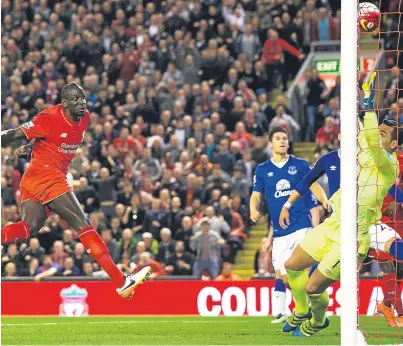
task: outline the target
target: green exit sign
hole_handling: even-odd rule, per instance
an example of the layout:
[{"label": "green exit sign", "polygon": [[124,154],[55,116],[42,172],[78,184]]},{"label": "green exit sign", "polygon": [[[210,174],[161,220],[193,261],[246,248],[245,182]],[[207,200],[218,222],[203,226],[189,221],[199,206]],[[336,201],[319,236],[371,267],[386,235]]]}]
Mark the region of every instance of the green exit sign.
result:
[{"label": "green exit sign", "polygon": [[340,60],[317,60],[316,62],[315,60],[316,69],[317,69],[319,73],[339,73],[340,65]]}]

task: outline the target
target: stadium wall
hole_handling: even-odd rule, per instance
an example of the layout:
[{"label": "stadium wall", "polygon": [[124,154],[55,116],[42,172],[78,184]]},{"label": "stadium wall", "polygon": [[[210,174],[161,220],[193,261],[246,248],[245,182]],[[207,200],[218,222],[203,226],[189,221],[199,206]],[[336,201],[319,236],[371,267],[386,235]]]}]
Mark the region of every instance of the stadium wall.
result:
[{"label": "stadium wall", "polygon": [[[155,281],[147,282],[136,290],[135,295],[130,301],[123,300],[115,293],[112,283],[108,281],[95,281],[33,282],[2,282],[2,315],[47,315],[74,316],[97,315],[164,315],[239,316],[267,316],[272,314],[272,300],[275,280],[260,280],[232,282],[197,281],[187,281]],[[367,315],[373,315],[376,309],[376,302],[383,299],[383,282],[372,280],[360,280],[360,314]],[[340,285],[336,283],[328,289],[330,298],[329,315],[340,315]],[[290,292],[288,290],[287,299],[289,314],[293,310],[294,306]]]}]

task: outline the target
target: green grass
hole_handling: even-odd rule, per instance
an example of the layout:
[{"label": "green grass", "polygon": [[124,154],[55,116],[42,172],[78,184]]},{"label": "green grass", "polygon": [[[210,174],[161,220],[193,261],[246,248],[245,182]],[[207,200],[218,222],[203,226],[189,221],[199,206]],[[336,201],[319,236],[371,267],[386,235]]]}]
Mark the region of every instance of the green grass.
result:
[{"label": "green grass", "polygon": [[[280,331],[281,326],[270,324],[272,317],[223,317],[213,318],[191,317],[134,317],[99,317],[77,318],[43,317],[2,317],[2,345],[123,345],[146,344],[152,345],[177,344],[239,345],[244,344],[267,345],[340,345],[339,317],[332,317],[330,328],[312,338],[295,338]],[[372,344],[396,344],[400,341],[397,337],[403,330],[388,328],[382,317],[363,317],[359,320],[369,330],[368,341]]]}]

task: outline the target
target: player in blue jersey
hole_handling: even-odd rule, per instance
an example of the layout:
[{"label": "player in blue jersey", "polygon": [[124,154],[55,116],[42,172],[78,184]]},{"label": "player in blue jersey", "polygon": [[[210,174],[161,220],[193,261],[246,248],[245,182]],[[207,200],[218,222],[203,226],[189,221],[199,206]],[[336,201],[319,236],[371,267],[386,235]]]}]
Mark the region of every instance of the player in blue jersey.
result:
[{"label": "player in blue jersey", "polygon": [[[304,160],[288,154],[289,143],[286,131],[279,127],[271,130],[269,137],[270,146],[273,153],[273,158],[261,164],[256,168],[253,186],[253,191],[250,201],[250,217],[253,222],[257,222],[261,215],[259,210],[262,194],[266,197],[271,220],[271,231],[264,247],[268,248],[272,244],[272,251],[273,265],[276,272],[276,283],[272,314],[278,317],[272,322],[277,323],[285,322],[287,318],[285,314],[285,285],[287,281],[286,272],[284,264],[298,244],[312,227],[311,209],[316,208],[317,203],[311,192],[306,194],[294,205],[290,215],[290,226],[285,230],[280,227],[279,218],[282,207],[298,184],[310,170],[309,164]],[[312,189],[316,198],[324,205],[328,204],[326,193],[318,184],[313,184]]]}]

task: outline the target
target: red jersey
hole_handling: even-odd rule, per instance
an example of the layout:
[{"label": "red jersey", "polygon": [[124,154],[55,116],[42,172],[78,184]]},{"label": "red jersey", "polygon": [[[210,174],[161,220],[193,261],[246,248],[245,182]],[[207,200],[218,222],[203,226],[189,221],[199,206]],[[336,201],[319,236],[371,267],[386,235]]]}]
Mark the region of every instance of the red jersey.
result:
[{"label": "red jersey", "polygon": [[68,171],[68,168],[82,142],[90,120],[90,114],[87,110],[77,123],[67,117],[62,105],[57,105],[46,109],[35,116],[33,120],[24,124],[20,127],[23,131],[29,140],[36,138],[38,139],[34,144],[32,150],[32,160],[28,170],[35,168],[52,168],[66,175]]},{"label": "red jersey", "polygon": [[[399,209],[401,210],[398,210],[394,218],[390,218],[389,216],[385,216],[385,214],[382,218],[381,221],[388,225],[394,229],[403,237],[403,210]],[[400,169],[398,180],[400,183],[400,188],[402,188],[403,186],[403,155],[398,155],[397,158],[399,163]],[[383,201],[382,211],[383,213],[390,203],[394,201],[394,198],[388,194]]]}]

